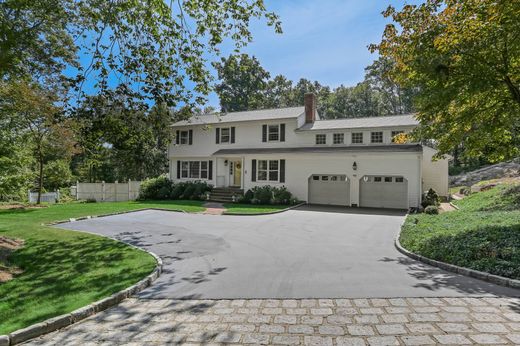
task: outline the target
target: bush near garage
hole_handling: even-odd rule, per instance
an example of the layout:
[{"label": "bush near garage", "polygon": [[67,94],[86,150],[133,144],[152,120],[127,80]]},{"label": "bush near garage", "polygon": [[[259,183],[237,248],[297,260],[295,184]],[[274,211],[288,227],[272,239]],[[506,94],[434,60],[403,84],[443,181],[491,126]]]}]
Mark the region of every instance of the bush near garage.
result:
[{"label": "bush near garage", "polygon": [[427,208],[429,206],[439,206],[440,204],[440,198],[436,191],[434,189],[430,188],[423,196],[421,204],[423,208]]},{"label": "bush near garage", "polygon": [[240,202],[244,203],[259,204],[287,205],[299,203],[297,199],[293,197],[292,193],[284,186],[280,187],[275,187],[268,185],[262,186],[257,186],[247,191],[243,197]]},{"label": "bush near garage", "polygon": [[425,213],[431,215],[435,215],[439,214],[439,208],[438,206],[430,205],[426,207],[424,211]]},{"label": "bush near garage", "polygon": [[144,200],[148,200],[152,199],[157,200],[161,200],[170,199],[172,194],[174,184],[166,175],[162,175],[156,178],[146,179],[141,183],[139,195],[139,199]]}]

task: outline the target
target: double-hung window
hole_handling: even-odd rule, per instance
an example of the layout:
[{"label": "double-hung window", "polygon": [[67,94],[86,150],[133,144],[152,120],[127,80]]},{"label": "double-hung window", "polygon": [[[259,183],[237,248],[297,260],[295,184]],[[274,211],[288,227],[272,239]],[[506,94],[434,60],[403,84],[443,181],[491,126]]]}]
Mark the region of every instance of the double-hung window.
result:
[{"label": "double-hung window", "polygon": [[258,164],[257,181],[270,181],[277,182],[279,179],[279,173],[280,169],[279,160],[258,160]]},{"label": "double-hung window", "polygon": [[375,132],[371,132],[371,143],[383,143],[383,133],[382,131],[379,131]]},{"label": "double-hung window", "polygon": [[344,134],[342,133],[334,133],[333,136],[333,144],[344,144]]},{"label": "double-hung window", "polygon": [[210,174],[209,172],[210,170],[209,161],[180,161],[180,173],[179,178],[201,179],[209,179]]},{"label": "double-hung window", "polygon": [[280,126],[278,125],[269,125],[268,128],[268,140],[271,141],[279,141],[280,137]]},{"label": "double-hung window", "polygon": [[326,134],[317,134],[315,139],[315,143],[319,145],[326,144]]},{"label": "double-hung window", "polygon": [[363,133],[361,132],[355,132],[351,134],[351,140],[352,144],[362,144],[363,142]]},{"label": "double-hung window", "polygon": [[180,131],[180,144],[184,144],[184,145],[189,143],[189,132],[187,131]]},{"label": "double-hung window", "polygon": [[230,136],[231,131],[230,128],[221,128],[220,131],[220,143],[230,143],[230,142],[231,134]]}]

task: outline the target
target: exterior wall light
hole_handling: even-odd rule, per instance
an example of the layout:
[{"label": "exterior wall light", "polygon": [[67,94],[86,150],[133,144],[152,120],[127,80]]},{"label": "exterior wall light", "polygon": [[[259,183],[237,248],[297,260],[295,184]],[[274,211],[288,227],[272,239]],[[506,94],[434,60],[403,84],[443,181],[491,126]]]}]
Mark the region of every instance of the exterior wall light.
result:
[{"label": "exterior wall light", "polygon": [[355,172],[357,169],[357,164],[355,161],[352,166],[352,168]]}]

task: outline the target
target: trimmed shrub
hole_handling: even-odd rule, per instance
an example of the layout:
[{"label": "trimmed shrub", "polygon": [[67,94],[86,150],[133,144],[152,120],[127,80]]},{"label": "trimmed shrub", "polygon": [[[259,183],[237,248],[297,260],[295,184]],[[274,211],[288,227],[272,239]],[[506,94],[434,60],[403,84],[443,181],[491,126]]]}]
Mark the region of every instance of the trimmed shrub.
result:
[{"label": "trimmed shrub", "polygon": [[272,186],[266,185],[264,186],[257,186],[252,189],[254,196],[253,200],[252,198],[252,203],[257,204],[270,204],[272,200],[273,196]]},{"label": "trimmed shrub", "polygon": [[425,208],[429,206],[439,206],[440,204],[440,200],[439,196],[436,191],[431,188],[423,195],[423,196],[421,205]]},{"label": "trimmed shrub", "polygon": [[139,200],[148,200],[153,199],[162,200],[171,198],[172,193],[174,186],[173,182],[165,175],[161,175],[160,177],[147,179],[141,183],[139,195]]},{"label": "trimmed shrub", "polygon": [[171,195],[178,196],[177,198],[185,199],[200,200],[204,200],[206,192],[210,192],[213,187],[205,182],[199,181],[193,181],[191,182],[187,182],[179,183],[179,189],[174,189],[174,193]]},{"label": "trimmed shrub", "polygon": [[289,192],[285,186],[284,186],[280,188],[273,188],[273,203],[276,204],[281,204],[285,205],[291,203],[292,194]]},{"label": "trimmed shrub", "polygon": [[250,189],[249,190],[248,189],[242,198],[241,201],[243,203],[251,203],[251,202],[254,198],[254,194],[252,190]]},{"label": "trimmed shrub", "polygon": [[435,215],[439,214],[439,208],[438,206],[430,205],[424,209],[424,211],[426,214]]}]

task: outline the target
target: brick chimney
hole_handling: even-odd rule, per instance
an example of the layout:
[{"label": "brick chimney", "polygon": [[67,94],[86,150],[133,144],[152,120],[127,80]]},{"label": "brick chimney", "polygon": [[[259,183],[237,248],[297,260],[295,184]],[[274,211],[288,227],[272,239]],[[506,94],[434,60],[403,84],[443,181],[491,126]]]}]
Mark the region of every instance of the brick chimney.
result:
[{"label": "brick chimney", "polygon": [[310,92],[311,93],[305,93],[304,97],[305,115],[305,123],[312,123],[315,121],[316,117],[316,113],[317,105],[316,96],[314,93]]}]

